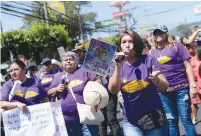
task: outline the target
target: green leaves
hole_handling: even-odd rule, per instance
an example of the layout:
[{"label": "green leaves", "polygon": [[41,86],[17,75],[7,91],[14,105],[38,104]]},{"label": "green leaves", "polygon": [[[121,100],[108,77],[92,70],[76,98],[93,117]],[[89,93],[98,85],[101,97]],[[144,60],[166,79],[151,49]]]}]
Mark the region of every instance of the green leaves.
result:
[{"label": "green leaves", "polygon": [[176,30],[180,32],[180,34],[186,37],[188,37],[191,32],[191,28],[188,26],[184,24],[182,24],[176,27],[178,28],[175,29],[178,29]]},{"label": "green leaves", "polygon": [[64,46],[64,48],[71,45],[69,44],[72,42],[72,38],[69,37],[68,34],[63,25],[55,25],[51,26],[48,28],[45,23],[39,23],[41,22],[31,25],[33,26],[26,31],[18,30],[10,32],[5,33],[3,37],[2,38],[4,44],[2,47],[6,52],[2,57],[2,62],[9,60],[9,54],[7,53],[10,49],[13,53],[15,58],[20,54],[24,54],[27,58],[31,58],[33,53],[34,54],[34,58],[38,57],[38,62],[39,64],[41,58],[44,57],[49,57],[58,56],[57,48],[61,46]]},{"label": "green leaves", "polygon": [[83,20],[86,22],[95,22],[95,19],[97,15],[96,13],[91,12],[89,13],[88,13],[84,15],[83,16]]}]

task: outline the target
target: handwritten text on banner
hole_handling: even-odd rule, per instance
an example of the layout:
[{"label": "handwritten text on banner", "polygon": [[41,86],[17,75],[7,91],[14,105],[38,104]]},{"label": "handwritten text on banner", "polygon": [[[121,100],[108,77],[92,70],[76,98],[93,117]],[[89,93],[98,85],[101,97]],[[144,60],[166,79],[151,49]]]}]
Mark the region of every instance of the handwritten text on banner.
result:
[{"label": "handwritten text on banner", "polygon": [[55,133],[55,129],[56,131],[53,115],[51,108],[51,104],[49,103],[44,103],[42,104],[35,105],[31,106],[28,106],[28,111],[27,113],[23,113],[19,108],[17,108],[3,112],[3,120],[5,131],[6,136],[49,136],[53,136]]}]

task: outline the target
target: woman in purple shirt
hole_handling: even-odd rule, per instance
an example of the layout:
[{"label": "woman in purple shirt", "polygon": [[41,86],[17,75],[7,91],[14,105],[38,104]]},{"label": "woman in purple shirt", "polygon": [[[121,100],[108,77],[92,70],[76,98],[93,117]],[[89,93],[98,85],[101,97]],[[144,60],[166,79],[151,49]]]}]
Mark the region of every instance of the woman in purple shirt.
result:
[{"label": "woman in purple shirt", "polygon": [[141,38],[136,32],[127,30],[121,33],[120,40],[120,45],[122,52],[117,53],[115,66],[110,69],[110,76],[108,88],[113,93],[118,93],[120,89],[124,98],[125,115],[123,125],[124,136],[167,136],[168,129],[167,122],[165,117],[165,113],[163,112],[162,103],[158,94],[158,91],[166,91],[168,87],[168,83],[163,73],[159,72],[160,65],[158,61],[153,57],[146,54],[142,54],[144,46]]},{"label": "woman in purple shirt", "polygon": [[[43,73],[41,74],[44,74],[40,77],[40,81],[45,90],[47,91],[51,88],[49,88],[52,83],[53,80],[56,75],[57,74],[62,71],[59,70],[61,69],[55,69],[54,70],[53,65],[50,59],[48,58],[43,58],[41,63],[42,65]],[[49,95],[49,98],[51,102],[55,102],[57,98],[56,97],[56,96]]]},{"label": "woman in purple shirt", "polygon": [[[84,103],[83,95],[83,91],[86,84],[86,83],[92,79],[91,75],[82,68],[78,67],[78,59],[77,55],[73,52],[66,52],[63,57],[63,64],[64,72],[58,73],[55,77],[51,85],[50,84],[50,89],[48,90],[48,94],[51,95],[56,94],[54,95],[61,94],[60,96],[62,97],[61,101],[61,105],[62,111],[66,125],[68,134],[68,136],[97,136],[98,134],[98,125],[91,125],[81,124],[79,120],[79,117],[77,109],[76,102],[73,97],[68,87],[70,86],[72,89],[78,102],[80,103]],[[68,82],[67,84],[67,80],[68,78]]]},{"label": "woman in purple shirt", "polygon": [[[12,62],[10,66],[10,74],[12,78],[9,81],[5,82],[2,88],[2,94],[0,104],[2,109],[6,110],[13,109],[17,107],[21,109],[22,111],[26,111],[27,109],[26,105],[27,106],[41,103],[42,102],[49,102],[49,100],[47,94],[47,93],[42,86],[39,81],[34,78],[27,78],[26,75],[26,68],[25,64],[21,61],[19,60],[15,60],[17,61]],[[14,95],[11,101],[9,101],[9,96],[12,88],[15,80],[18,80],[22,82],[21,86],[15,94],[12,95]]]},{"label": "woman in purple shirt", "polygon": [[[168,31],[167,27],[164,25],[158,25],[153,32],[153,48],[150,53],[152,55],[157,58],[161,65],[160,70],[164,72],[167,79],[169,83],[169,87],[167,91],[163,93],[159,93],[161,100],[162,100],[167,119],[168,119],[170,136],[180,136],[178,124],[179,122],[178,115],[179,115],[184,126],[186,133],[187,136],[196,136],[196,133],[195,128],[192,123],[191,116],[191,111],[190,104],[191,106],[190,97],[195,97],[197,94],[196,85],[192,68],[189,59],[190,61],[190,56],[188,52],[182,43],[173,43],[171,36],[167,33]],[[189,91],[190,89],[190,93],[189,95]],[[189,84],[190,81],[190,86]]]}]

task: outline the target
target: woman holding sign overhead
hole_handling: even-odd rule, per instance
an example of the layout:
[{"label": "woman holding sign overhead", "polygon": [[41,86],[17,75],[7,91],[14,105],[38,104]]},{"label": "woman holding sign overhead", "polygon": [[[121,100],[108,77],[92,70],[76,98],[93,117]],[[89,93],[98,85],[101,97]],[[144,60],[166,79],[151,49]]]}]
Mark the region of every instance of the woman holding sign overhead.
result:
[{"label": "woman holding sign overhead", "polygon": [[127,30],[121,33],[120,40],[120,45],[122,52],[117,53],[116,58],[116,62],[115,66],[110,68],[110,76],[108,88],[113,93],[118,93],[117,90],[121,90],[124,100],[125,111],[125,115],[123,125],[124,136],[164,136],[168,135],[168,128],[166,118],[163,110],[161,101],[157,91],[165,92],[168,87],[168,83],[163,73],[158,70],[160,66],[159,62],[154,58],[146,54],[142,55],[144,45],[142,40],[140,36],[136,32]]},{"label": "woman holding sign overhead", "polygon": [[[27,107],[26,106],[42,103],[40,102],[49,102],[49,100],[46,92],[42,86],[39,82],[39,81],[34,78],[27,78],[26,75],[26,68],[25,64],[21,61],[20,60],[16,60],[12,62],[10,66],[10,74],[12,79],[8,80],[10,81],[5,82],[2,88],[1,99],[0,104],[2,109],[6,110],[13,109],[18,107],[19,108],[23,111],[26,111]],[[12,93],[11,91],[12,89]]]}]

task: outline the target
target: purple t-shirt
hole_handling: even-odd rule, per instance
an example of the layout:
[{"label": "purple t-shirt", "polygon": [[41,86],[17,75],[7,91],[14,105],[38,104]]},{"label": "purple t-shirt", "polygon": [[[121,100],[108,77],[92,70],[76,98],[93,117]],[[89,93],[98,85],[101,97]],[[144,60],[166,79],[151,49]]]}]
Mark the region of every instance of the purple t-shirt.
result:
[{"label": "purple t-shirt", "polygon": [[51,84],[54,78],[54,74],[52,73],[48,73],[50,74],[43,74],[43,76],[41,78],[41,83],[45,90],[48,91]]},{"label": "purple t-shirt", "polygon": [[185,48],[183,44],[178,42],[173,45],[170,45],[172,46],[161,49],[156,49],[151,50],[151,55],[157,58],[161,66],[160,70],[164,72],[167,79],[169,83],[169,86],[168,91],[175,91],[180,90],[185,88],[189,85],[185,67],[184,65],[184,61],[190,59],[190,55],[186,48]]},{"label": "purple t-shirt", "polygon": [[[157,109],[162,107],[162,104],[159,96],[157,87],[155,86],[149,78],[149,74],[153,73],[152,72],[152,68],[154,65],[156,70],[160,68],[160,64],[159,63],[155,58],[148,55],[142,55],[138,60],[131,65],[126,62],[122,66],[120,75],[121,81],[121,91],[124,99],[125,111],[126,115],[128,119],[136,119],[146,113]],[[114,72],[114,67],[111,67],[110,72],[110,76],[112,76]]]},{"label": "purple t-shirt", "polygon": [[[73,74],[69,74],[67,75],[68,81],[69,79],[68,85],[65,86],[65,88],[64,92],[66,92],[64,96],[64,99],[61,99],[61,106],[65,121],[74,120],[79,120],[79,117],[76,105],[76,103],[73,97],[68,88],[69,85],[72,88],[76,98],[78,102],[83,104],[84,103],[83,96],[83,90],[86,84],[91,78],[90,74],[85,70],[82,68],[78,68]],[[65,79],[65,72],[61,72],[63,73],[58,73],[55,77],[50,87],[51,88],[57,87],[58,85],[62,83],[62,79]]]},{"label": "purple t-shirt", "polygon": [[[15,94],[12,99],[11,102],[20,102],[24,103],[29,106],[30,105],[38,104],[41,103],[42,99],[48,96],[47,93],[42,86],[39,81],[34,78],[27,78],[27,81],[21,84],[20,88],[19,89]],[[9,101],[9,95],[12,88],[14,84],[14,82],[13,80],[9,80],[3,85],[2,89],[2,93],[1,100],[4,101]],[[25,92],[25,98],[23,98],[24,94]]]}]

